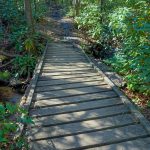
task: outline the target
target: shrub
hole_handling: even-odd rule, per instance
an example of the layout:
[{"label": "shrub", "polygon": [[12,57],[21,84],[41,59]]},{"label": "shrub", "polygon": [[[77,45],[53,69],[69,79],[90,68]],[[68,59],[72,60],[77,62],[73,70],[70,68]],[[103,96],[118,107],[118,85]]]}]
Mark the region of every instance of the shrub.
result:
[{"label": "shrub", "polygon": [[[98,4],[94,1],[91,3],[87,1],[85,7],[81,12],[80,16],[75,18],[77,24],[80,29],[84,30],[93,38],[99,42],[105,47],[105,51],[109,51],[111,49],[115,54],[110,58],[105,61],[110,64],[120,73],[123,74],[127,82],[128,88],[134,91],[137,91],[145,94],[146,95],[150,95],[150,43],[149,39],[150,35],[150,13],[149,4],[150,4],[148,0],[142,0],[138,1],[134,0],[128,1],[129,0],[124,1],[116,0],[110,0],[103,3],[100,14],[100,9]],[[121,49],[118,51],[115,49]],[[100,20],[102,17],[102,21]]]},{"label": "shrub", "polygon": [[0,72],[0,79],[2,79],[6,80],[10,79],[10,75],[11,77],[10,72],[6,71],[3,72]]},{"label": "shrub", "polygon": [[78,28],[81,29],[86,30],[89,35],[93,37],[91,38],[93,38],[99,41],[100,37],[101,37],[101,33],[103,28],[102,29],[101,18],[100,10],[99,6],[95,5],[97,4],[91,4],[93,5],[88,5],[84,8],[79,16],[75,18],[76,23],[78,24]]},{"label": "shrub", "polygon": [[21,137],[14,138],[18,128],[19,128],[19,123],[29,124],[33,123],[31,118],[29,116],[28,118],[27,112],[26,110],[22,108],[17,105],[9,104],[11,103],[6,103],[5,106],[2,104],[0,104],[0,149],[6,149],[13,150],[20,149],[25,148],[23,149],[28,149],[27,141],[26,141],[24,137],[21,136]]},{"label": "shrub", "polygon": [[26,54],[25,56],[19,57],[21,56],[16,57],[14,62],[15,64],[15,71],[19,73],[19,76],[27,76],[31,74],[32,72],[33,74],[33,71],[36,65],[36,59],[37,61],[36,57],[35,57],[30,54]]}]

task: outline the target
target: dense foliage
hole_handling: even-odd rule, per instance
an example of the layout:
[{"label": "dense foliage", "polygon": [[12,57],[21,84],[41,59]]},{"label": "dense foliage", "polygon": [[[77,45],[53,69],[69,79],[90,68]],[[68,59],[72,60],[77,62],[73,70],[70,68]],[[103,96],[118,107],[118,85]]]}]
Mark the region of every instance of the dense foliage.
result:
[{"label": "dense foliage", "polygon": [[[19,72],[19,75],[25,74],[27,75],[26,71],[30,71],[30,75],[33,72],[38,55],[42,53],[41,52],[43,48],[43,40],[40,34],[36,32],[32,33],[31,32],[27,23],[26,18],[24,7],[24,0],[20,0],[16,1],[12,0],[7,0],[9,1],[2,0],[0,3],[0,44],[2,49],[0,49],[10,53],[16,54],[16,57],[14,57],[14,67],[11,69],[15,70],[12,73],[14,74]],[[32,15],[34,28],[36,29],[36,23],[40,21],[45,14],[46,10],[46,8],[45,1],[43,0],[39,1],[33,0],[31,1],[32,11]],[[7,58],[8,61],[11,58]],[[33,60],[30,59],[33,58]],[[4,63],[5,65],[5,60]],[[22,68],[21,70],[19,69]]]},{"label": "dense foliage", "polygon": [[13,105],[9,103],[7,103],[4,105],[0,104],[0,148],[1,150],[6,149],[12,150],[15,149],[20,149],[25,148],[23,149],[28,149],[28,147],[27,142],[24,137],[18,137],[14,138],[14,135],[17,131],[19,127],[19,123],[29,124],[33,123],[32,122],[31,118],[27,115],[27,111],[24,109],[16,105]]},{"label": "dense foliage", "polygon": [[123,75],[126,81],[127,81],[127,85],[130,90],[137,91],[145,94],[146,95],[150,95],[150,35],[150,4],[149,0],[127,0],[123,1],[117,0],[103,0],[99,1],[95,0],[91,1],[87,0],[80,1],[80,12],[78,16],[75,16],[75,20],[77,24],[79,29],[86,31],[87,35],[92,38],[98,43],[101,43],[105,47],[104,51],[112,50],[114,54],[111,58],[105,58],[104,61],[109,64],[113,66],[116,71]]},{"label": "dense foliage", "polygon": [[[81,12],[80,16],[76,17],[76,19],[75,19],[78,25],[79,30],[80,29],[87,30],[87,33],[93,38],[98,40],[100,37],[100,35],[102,31],[102,25],[100,21],[101,15],[99,11],[99,6],[98,6],[95,4],[90,4],[92,5],[87,5]],[[89,19],[90,18],[92,19]]]}]

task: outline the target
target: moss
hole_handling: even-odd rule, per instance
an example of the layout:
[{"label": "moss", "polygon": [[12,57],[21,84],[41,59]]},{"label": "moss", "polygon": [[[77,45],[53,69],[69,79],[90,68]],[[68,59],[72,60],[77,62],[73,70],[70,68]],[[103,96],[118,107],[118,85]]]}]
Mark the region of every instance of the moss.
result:
[{"label": "moss", "polygon": [[0,78],[4,80],[6,80],[10,79],[10,72],[6,71],[2,72],[0,72]]}]

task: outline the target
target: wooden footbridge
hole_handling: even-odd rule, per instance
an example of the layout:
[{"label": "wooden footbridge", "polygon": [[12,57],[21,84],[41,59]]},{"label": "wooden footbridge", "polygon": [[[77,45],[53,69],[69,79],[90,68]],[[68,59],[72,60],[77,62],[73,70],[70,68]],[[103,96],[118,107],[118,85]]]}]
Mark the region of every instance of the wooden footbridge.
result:
[{"label": "wooden footbridge", "polygon": [[150,150],[150,128],[149,123],[134,106],[117,88],[100,70],[91,63],[86,55],[81,50],[76,48],[70,44],[64,43],[53,43],[49,44],[47,48],[36,72],[31,90],[28,98],[30,107],[29,112],[33,119],[34,123],[31,127],[27,128],[27,134],[30,140],[31,150],[80,150],[84,149],[91,150]]}]

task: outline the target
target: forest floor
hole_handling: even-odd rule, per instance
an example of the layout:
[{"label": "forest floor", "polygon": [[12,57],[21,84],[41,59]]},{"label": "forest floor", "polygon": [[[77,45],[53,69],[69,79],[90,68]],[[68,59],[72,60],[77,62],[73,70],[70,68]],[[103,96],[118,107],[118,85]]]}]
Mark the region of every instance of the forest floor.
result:
[{"label": "forest floor", "polygon": [[[89,45],[89,40],[91,41],[92,39],[88,39],[86,35],[83,32],[76,29],[73,18],[68,17],[63,7],[54,4],[48,9],[50,9],[45,18],[43,19],[42,24],[40,23],[38,31],[39,30],[40,30],[42,34],[49,38],[50,37],[52,41],[68,41],[74,45],[75,44],[77,44],[81,46],[84,45]],[[146,103],[149,99],[149,97],[144,96],[141,94],[134,92],[131,91],[126,88],[121,88],[121,89],[133,103],[135,103],[146,118],[150,121],[150,109],[146,104]],[[114,76],[115,74],[115,80],[117,77],[117,82],[121,82],[124,80],[120,81],[120,78],[123,78],[117,74],[116,74],[110,66],[107,66],[108,69],[105,71],[109,74],[105,74],[113,81]],[[91,55],[89,55],[93,61],[94,60],[96,63],[100,63],[102,65],[97,67],[102,67],[106,68],[104,63],[100,60],[102,59],[96,59]],[[113,74],[113,76],[108,76],[111,74]],[[118,77],[118,75],[119,76],[119,80]],[[118,83],[121,84],[123,83]]]}]

